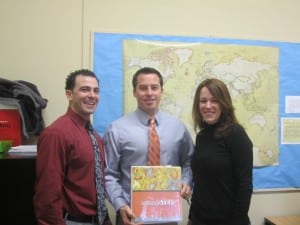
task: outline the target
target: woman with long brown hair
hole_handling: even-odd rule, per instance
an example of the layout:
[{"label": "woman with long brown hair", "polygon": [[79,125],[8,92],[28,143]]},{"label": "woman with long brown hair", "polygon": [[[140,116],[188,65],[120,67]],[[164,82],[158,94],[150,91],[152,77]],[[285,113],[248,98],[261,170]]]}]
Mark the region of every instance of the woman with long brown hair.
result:
[{"label": "woman with long brown hair", "polygon": [[225,83],[218,79],[211,79],[207,79],[200,83],[196,90],[194,98],[192,114],[195,132],[198,132],[196,136],[195,151],[193,156],[191,165],[193,173],[193,177],[194,187],[192,197],[192,202],[189,215],[190,221],[193,225],[250,225],[248,214],[252,193],[252,166],[253,162],[252,147],[252,143],[244,129],[239,123],[235,115],[231,97]]}]

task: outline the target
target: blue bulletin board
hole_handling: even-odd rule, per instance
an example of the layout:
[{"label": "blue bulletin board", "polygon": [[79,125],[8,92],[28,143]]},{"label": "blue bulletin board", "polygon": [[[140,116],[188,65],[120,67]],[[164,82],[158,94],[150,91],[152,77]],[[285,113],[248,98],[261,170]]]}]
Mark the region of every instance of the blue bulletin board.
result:
[{"label": "blue bulletin board", "polygon": [[[100,94],[101,96],[100,103],[94,115],[94,125],[97,130],[102,136],[110,123],[124,114],[124,70],[124,56],[123,49],[124,40],[136,40],[162,42],[187,43],[187,44],[198,43],[228,45],[258,46],[265,47],[270,47],[278,49],[278,96],[273,100],[278,109],[278,117],[275,124],[279,128],[274,141],[278,143],[278,162],[271,165],[261,166],[253,168],[253,184],[255,190],[270,189],[300,188],[300,143],[294,142],[282,144],[281,135],[282,131],[281,122],[282,118],[300,118],[300,112],[287,112],[286,107],[286,96],[300,96],[300,43],[294,43],[252,40],[240,40],[205,37],[192,37],[170,36],[132,34],[104,33],[96,33],[93,34],[93,69],[100,80]],[[297,138],[297,126],[293,131],[293,135]],[[263,98],[268,96],[260,96]],[[266,78],[267,83],[269,78]]]}]

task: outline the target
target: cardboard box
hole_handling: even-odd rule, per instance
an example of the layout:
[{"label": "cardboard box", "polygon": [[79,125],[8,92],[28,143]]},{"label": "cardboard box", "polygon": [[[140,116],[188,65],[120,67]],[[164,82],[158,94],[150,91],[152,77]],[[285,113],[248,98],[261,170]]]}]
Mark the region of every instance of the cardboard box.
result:
[{"label": "cardboard box", "polygon": [[22,137],[21,120],[18,110],[12,109],[0,109],[0,141],[3,140],[11,140],[12,142],[12,146],[16,146],[21,145],[22,141]]}]

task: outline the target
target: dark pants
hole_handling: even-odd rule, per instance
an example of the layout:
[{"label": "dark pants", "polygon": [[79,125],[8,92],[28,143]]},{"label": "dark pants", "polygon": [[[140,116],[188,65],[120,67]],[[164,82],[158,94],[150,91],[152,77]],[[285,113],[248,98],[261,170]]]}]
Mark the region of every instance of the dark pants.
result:
[{"label": "dark pants", "polygon": [[[188,225],[232,225],[231,222],[221,221],[223,222],[213,221],[205,221],[200,219],[195,216],[194,217],[192,213],[191,215],[191,219],[188,223]],[[251,225],[250,222],[245,222],[249,225]],[[245,224],[244,222],[243,224]]]}]

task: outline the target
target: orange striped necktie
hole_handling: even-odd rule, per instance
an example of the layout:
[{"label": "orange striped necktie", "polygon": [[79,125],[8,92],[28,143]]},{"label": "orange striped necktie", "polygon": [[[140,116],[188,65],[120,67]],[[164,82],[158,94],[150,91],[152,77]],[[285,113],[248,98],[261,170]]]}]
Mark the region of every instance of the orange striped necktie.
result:
[{"label": "orange striped necktie", "polygon": [[149,120],[149,136],[148,155],[148,165],[151,166],[160,165],[160,144],[159,137],[156,130],[155,125],[155,118],[153,117],[152,116]]}]

